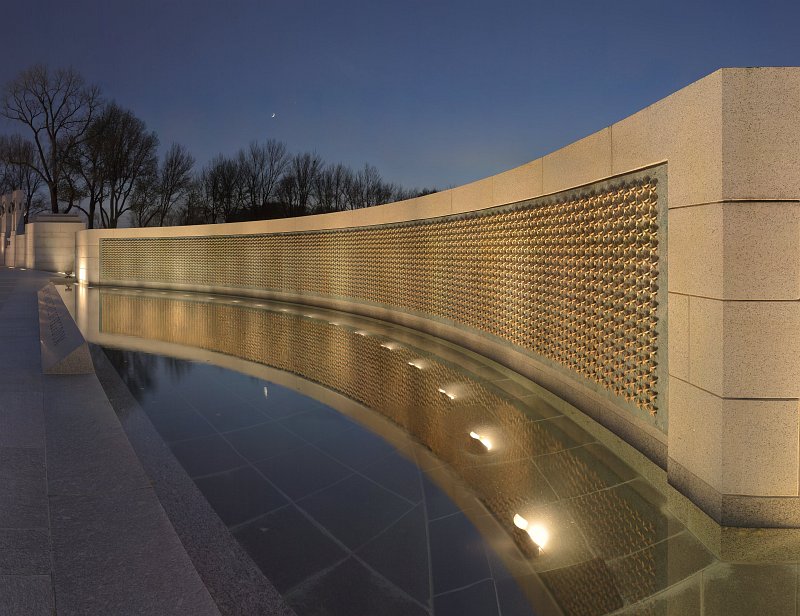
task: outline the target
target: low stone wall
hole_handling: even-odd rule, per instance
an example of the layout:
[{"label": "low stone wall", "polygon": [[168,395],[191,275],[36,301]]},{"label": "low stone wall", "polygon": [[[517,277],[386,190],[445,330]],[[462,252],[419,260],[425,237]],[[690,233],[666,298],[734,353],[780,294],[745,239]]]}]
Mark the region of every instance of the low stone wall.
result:
[{"label": "low stone wall", "polygon": [[10,241],[10,249],[9,254],[15,267],[26,267],[26,244],[27,236],[23,234],[12,234]]},{"label": "low stone wall", "polygon": [[179,228],[83,231],[77,238],[77,273],[81,282],[208,291],[284,299],[349,310],[416,327],[463,344],[533,378],[625,438],[668,470],[670,481],[722,524],[768,526],[800,524],[800,457],[796,345],[800,322],[800,109],[800,68],[723,69],[626,119],[558,151],[508,172],[433,195],[364,210],[276,221]]},{"label": "low stone wall", "polygon": [[78,215],[44,213],[36,216],[35,221],[26,225],[26,235],[29,239],[27,249],[27,267],[45,271],[60,272],[75,272],[75,245],[77,232],[86,228],[85,224]]}]

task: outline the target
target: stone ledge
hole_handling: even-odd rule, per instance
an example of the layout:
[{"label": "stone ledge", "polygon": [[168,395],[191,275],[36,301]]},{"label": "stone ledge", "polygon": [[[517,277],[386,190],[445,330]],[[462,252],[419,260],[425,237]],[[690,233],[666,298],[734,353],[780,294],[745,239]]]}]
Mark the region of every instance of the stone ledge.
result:
[{"label": "stone ledge", "polygon": [[769,497],[726,494],[722,494],[674,460],[669,457],[668,464],[668,482],[680,492],[694,503],[717,523],[726,527],[771,528],[800,528],[800,497]]},{"label": "stone ledge", "polygon": [[52,283],[49,284],[38,291],[39,326],[41,349],[42,373],[47,374],[86,374],[95,372],[93,366],[87,344]]}]

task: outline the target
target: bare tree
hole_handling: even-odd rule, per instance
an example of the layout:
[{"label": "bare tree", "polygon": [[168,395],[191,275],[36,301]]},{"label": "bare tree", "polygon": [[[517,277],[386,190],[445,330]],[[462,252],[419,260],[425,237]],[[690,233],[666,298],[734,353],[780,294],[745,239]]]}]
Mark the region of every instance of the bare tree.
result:
[{"label": "bare tree", "polygon": [[204,224],[212,222],[207,218],[207,200],[203,178],[204,172],[194,177],[188,189],[183,205],[176,214],[177,224],[185,225]]},{"label": "bare tree", "polygon": [[243,149],[238,152],[237,159],[241,175],[241,180],[244,190],[245,206],[250,212],[252,217],[262,217],[267,216],[270,202],[274,201],[279,181],[287,166],[288,160],[286,145],[271,138],[262,145],[252,141],[247,150]]},{"label": "bare tree", "polygon": [[73,206],[86,214],[89,228],[94,228],[97,221],[99,209],[106,198],[108,191],[106,173],[108,165],[108,150],[107,143],[111,136],[111,129],[117,118],[119,108],[112,105],[104,109],[93,119],[88,128],[85,137],[79,145],[74,148],[66,158],[60,195],[68,197],[67,212]]},{"label": "bare tree", "polygon": [[192,169],[196,161],[185,147],[179,144],[173,143],[165,155],[159,170],[159,179],[158,196],[159,200],[158,219],[158,226],[164,226],[170,213],[174,212],[177,206],[187,195],[191,187],[192,179]]},{"label": "bare tree", "polygon": [[191,171],[195,161],[193,157],[183,145],[173,143],[165,154],[156,174],[144,178],[139,183],[132,198],[132,208],[136,224],[140,226],[148,226],[152,224],[159,226],[164,226],[171,214],[175,213],[179,205],[187,196],[192,184],[192,175]]},{"label": "bare tree", "polygon": [[400,186],[395,186],[394,192],[391,199],[393,201],[400,201],[432,194],[438,192],[438,189],[434,187],[421,189],[417,188],[410,189],[406,189]]},{"label": "bare tree", "polygon": [[24,223],[28,223],[34,206],[38,211],[41,200],[38,194],[43,182],[41,176],[35,169],[36,154],[32,143],[17,135],[9,136],[0,136],[0,194],[19,189],[25,193],[24,216]]},{"label": "bare tree", "polygon": [[140,182],[147,181],[157,172],[157,151],[158,139],[155,133],[148,132],[144,123],[131,112],[113,103],[106,107],[103,113],[106,122],[102,144],[101,163],[107,188],[107,199],[100,207],[101,219],[104,227],[117,228],[121,217],[133,207],[131,197]]},{"label": "bare tree", "polygon": [[347,188],[353,181],[353,172],[347,167],[341,164],[327,165],[316,177],[314,189],[315,209],[321,213],[337,211],[346,209]]},{"label": "bare tree", "polygon": [[351,182],[346,187],[347,203],[348,209],[354,209],[373,206],[390,202],[399,188],[393,184],[384,182],[375,166],[365,164],[364,168],[354,175]]},{"label": "bare tree", "polygon": [[282,179],[279,186],[279,194],[285,206],[287,215],[292,216],[304,215],[310,211],[311,201],[316,179],[322,167],[322,159],[315,153],[294,154],[290,160],[287,172]]},{"label": "bare tree", "polygon": [[202,206],[206,212],[204,218],[208,223],[226,222],[231,221],[241,208],[244,190],[240,168],[236,161],[219,154],[203,170],[200,177],[202,200]]},{"label": "bare tree", "polygon": [[99,88],[88,85],[80,74],[71,68],[51,70],[43,65],[35,65],[21,73],[5,86],[0,107],[0,114],[10,119],[21,122],[31,129],[36,156],[31,168],[37,171],[49,188],[51,211],[59,212],[59,199],[58,195],[64,162],[74,148],[82,141],[91,122],[101,103]]}]

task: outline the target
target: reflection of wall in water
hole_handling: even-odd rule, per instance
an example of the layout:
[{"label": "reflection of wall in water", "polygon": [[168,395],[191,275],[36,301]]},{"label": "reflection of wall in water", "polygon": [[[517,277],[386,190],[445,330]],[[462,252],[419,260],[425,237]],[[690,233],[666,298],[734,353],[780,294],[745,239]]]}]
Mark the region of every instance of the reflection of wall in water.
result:
[{"label": "reflection of wall in water", "polygon": [[[391,350],[381,346],[385,338],[359,335],[353,330],[316,319],[240,305],[186,301],[173,298],[100,292],[100,332],[150,339],[218,352],[291,372],[340,393],[392,419],[455,469],[508,531],[514,533],[513,515],[530,504],[531,495],[543,490],[540,474],[528,472],[530,460],[504,469],[501,481],[480,465],[485,461],[471,451],[469,433],[478,427],[497,437],[503,460],[518,460],[559,451],[561,470],[575,493],[595,492],[590,505],[603,513],[581,511],[588,503],[578,498],[562,501],[579,526],[590,518],[580,529],[590,543],[602,546],[602,553],[617,557],[631,554],[628,570],[614,572],[626,579],[615,582],[608,568],[590,554],[542,576],[556,595],[560,587],[569,588],[569,599],[579,612],[614,603],[622,592],[628,601],[651,595],[658,587],[659,570],[653,550],[640,548],[651,545],[663,532],[645,510],[646,504],[622,498],[615,490],[602,490],[604,483],[586,459],[564,448],[570,443],[569,426],[538,422],[530,409],[524,412],[504,395],[474,380],[466,384],[468,395],[451,400],[439,390],[464,381],[464,373],[440,361],[425,359],[422,371],[408,364],[419,357],[404,346]],[[584,592],[576,591],[575,576],[584,577]]]},{"label": "reflection of wall in water", "polygon": [[100,240],[100,278],[103,283],[130,282],[168,286],[177,284],[265,290],[342,298],[439,318],[496,336],[581,377],[625,407],[666,431],[666,419],[659,365],[664,366],[666,342],[661,338],[666,286],[663,280],[665,190],[663,167],[510,206],[435,219],[379,226],[312,232],[227,236],[140,238],[105,238]]}]

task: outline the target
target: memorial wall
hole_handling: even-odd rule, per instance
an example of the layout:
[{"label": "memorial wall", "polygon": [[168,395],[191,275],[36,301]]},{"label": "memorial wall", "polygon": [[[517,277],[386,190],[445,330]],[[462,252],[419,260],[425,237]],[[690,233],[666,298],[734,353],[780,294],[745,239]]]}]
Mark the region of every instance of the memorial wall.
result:
[{"label": "memorial wall", "polygon": [[427,331],[487,356],[543,385],[628,441],[668,471],[669,481],[720,523],[735,526],[800,525],[800,384],[796,354],[800,320],[800,68],[723,69],[613,125],[542,158],[484,180],[417,199],[361,210],[291,219],[208,226],[83,231],[77,237],[76,270],[81,283],[175,289],[261,297],[346,310]]}]

